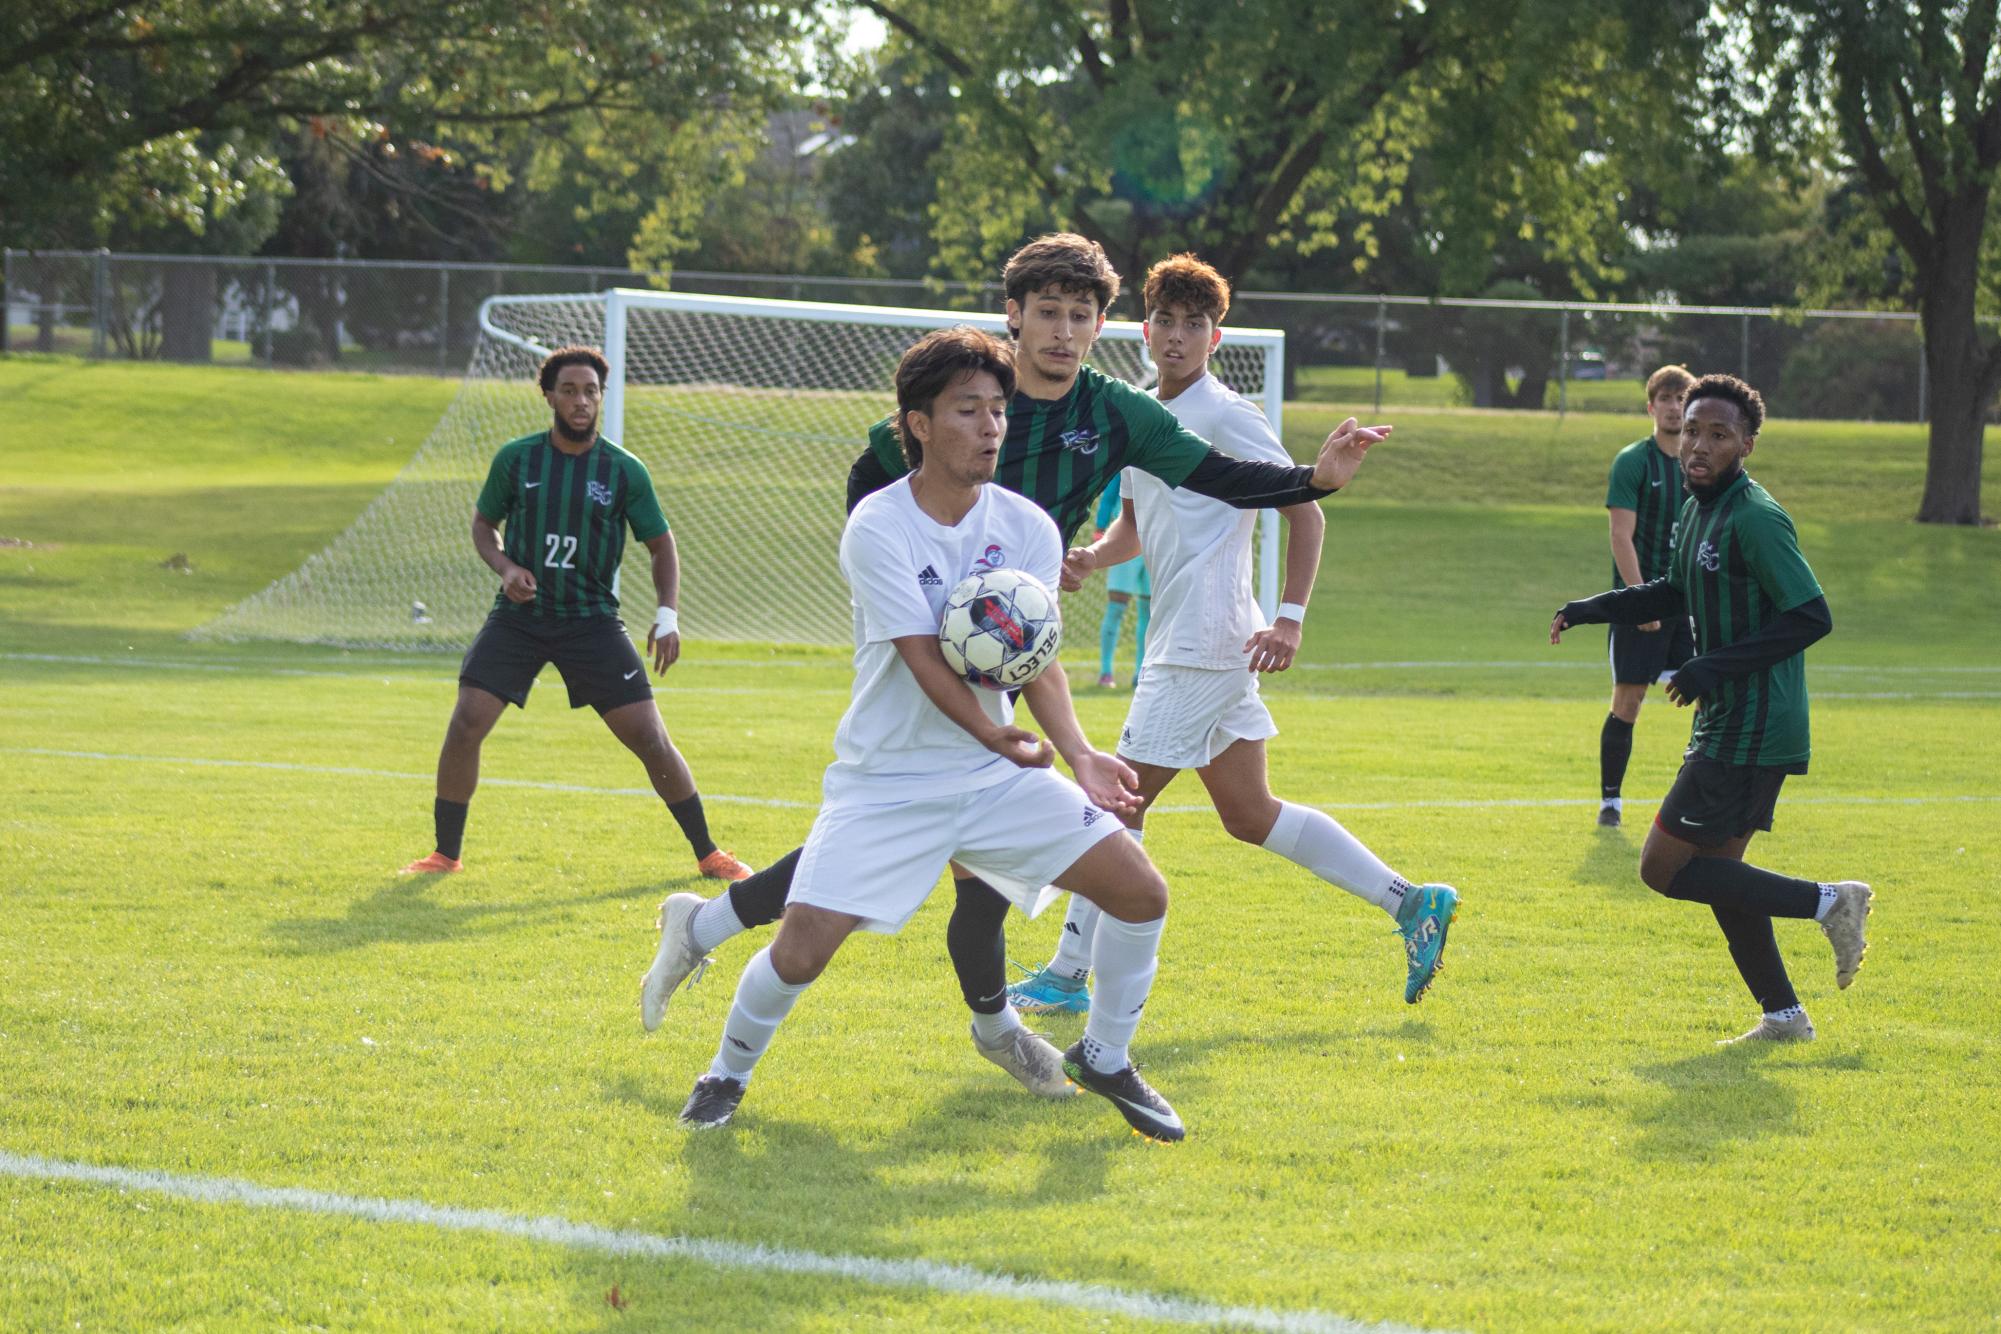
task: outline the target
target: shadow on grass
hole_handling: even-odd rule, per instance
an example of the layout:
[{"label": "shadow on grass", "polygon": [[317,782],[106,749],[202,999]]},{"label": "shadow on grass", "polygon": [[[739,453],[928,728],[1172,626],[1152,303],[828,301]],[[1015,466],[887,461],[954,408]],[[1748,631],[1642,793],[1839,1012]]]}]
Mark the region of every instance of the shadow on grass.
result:
[{"label": "shadow on grass", "polygon": [[289,955],[331,954],[389,943],[441,943],[470,936],[499,934],[560,917],[576,908],[637,898],[646,899],[676,887],[684,887],[699,877],[642,883],[593,893],[502,902],[443,903],[430,892],[435,886],[429,876],[395,878],[367,897],[350,901],[343,916],[295,918],[274,921],[268,929],[277,953]]},{"label": "shadow on grass", "polygon": [[1590,831],[1586,852],[1573,875],[1580,884],[1591,885],[1622,893],[1622,897],[1637,897],[1650,894],[1638,877],[1639,849],[1623,828],[1594,827]]},{"label": "shadow on grass", "polygon": [[[1804,1054],[1811,1049],[1796,1044],[1746,1043],[1714,1048],[1673,1062],[1634,1067],[1634,1074],[1665,1089],[1665,1099],[1633,1111],[1632,1121],[1641,1134],[1629,1147],[1640,1158],[1702,1160],[1732,1146],[1775,1137],[1808,1133],[1798,1120],[1798,1095],[1766,1074],[1773,1059]],[[1782,1060],[1777,1070],[1847,1071],[1867,1068],[1860,1052],[1840,1052],[1803,1060]]]}]

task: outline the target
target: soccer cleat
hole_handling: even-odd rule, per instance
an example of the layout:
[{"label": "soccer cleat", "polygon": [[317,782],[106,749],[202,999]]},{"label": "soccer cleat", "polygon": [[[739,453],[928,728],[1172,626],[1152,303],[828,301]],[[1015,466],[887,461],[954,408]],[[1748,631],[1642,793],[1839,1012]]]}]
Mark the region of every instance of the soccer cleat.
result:
[{"label": "soccer cleat", "polygon": [[1099,676],[1096,683],[1097,687],[1103,689],[1109,689],[1116,688],[1116,681],[1113,675],[1109,673],[1104,673]]},{"label": "soccer cleat", "polygon": [[1091,1001],[1090,991],[1085,980],[1066,978],[1046,967],[1007,988],[1007,1000],[1016,1010],[1026,1013],[1088,1013]]},{"label": "soccer cleat", "polygon": [[1803,1012],[1794,1018],[1781,1020],[1762,1014],[1758,1023],[1751,1029],[1733,1038],[1719,1040],[1718,1045],[1731,1045],[1747,1042],[1802,1042],[1815,1040],[1816,1032],[1808,1016]]},{"label": "soccer cleat", "polygon": [[698,861],[698,870],[705,877],[733,882],[744,880],[754,873],[754,868],[743,862],[729,851],[718,848]]},{"label": "soccer cleat", "polygon": [[1601,806],[1598,813],[1596,822],[1599,827],[1608,828],[1616,828],[1621,826],[1621,813],[1620,808],[1608,805]]},{"label": "soccer cleat", "polygon": [[1149,1086],[1130,1062],[1119,1072],[1105,1074],[1093,1070],[1083,1057],[1083,1043],[1081,1039],[1063,1053],[1063,1070],[1073,1083],[1110,1100],[1137,1134],[1148,1140],[1167,1143],[1178,1142],[1185,1138],[1185,1129],[1180,1118],[1168,1102]]},{"label": "soccer cleat", "polygon": [[1045,1098],[1062,1099],[1075,1096],[1075,1090],[1065,1073],[1062,1054],[1042,1035],[1024,1027],[1015,1029],[998,1047],[988,1047],[980,1039],[976,1028],[971,1034],[978,1053],[1011,1075],[1031,1092]]},{"label": "soccer cleat", "polygon": [[705,900],[692,892],[670,895],[662,904],[657,922],[660,930],[660,941],[654,961],[642,978],[641,1003],[643,1028],[650,1033],[659,1026],[673,992],[686,979],[690,988],[712,960],[695,944],[693,931],[695,914],[705,905]]},{"label": "soccer cleat", "polygon": [[709,1074],[698,1079],[679,1117],[681,1124],[697,1129],[721,1127],[728,1122],[744,1096],[747,1084],[737,1079]]},{"label": "soccer cleat", "polygon": [[1399,934],[1404,938],[1407,957],[1406,1003],[1416,1004],[1429,988],[1442,967],[1442,957],[1450,924],[1456,916],[1460,898],[1453,888],[1442,885],[1424,885],[1407,892],[1397,917]]},{"label": "soccer cleat", "polygon": [[440,852],[435,851],[400,868],[399,875],[454,873],[463,870],[463,863],[460,859],[447,857]]},{"label": "soccer cleat", "polygon": [[1835,953],[1837,987],[1844,990],[1851,984],[1860,968],[1867,950],[1864,928],[1872,907],[1873,890],[1864,882],[1840,882],[1834,886],[1838,896],[1820,926],[1832,945]]}]

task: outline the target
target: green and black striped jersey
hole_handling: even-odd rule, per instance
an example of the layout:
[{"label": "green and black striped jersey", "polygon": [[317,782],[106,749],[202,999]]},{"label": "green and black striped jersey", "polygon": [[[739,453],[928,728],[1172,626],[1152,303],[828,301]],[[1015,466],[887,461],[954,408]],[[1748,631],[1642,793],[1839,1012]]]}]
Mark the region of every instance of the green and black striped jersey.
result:
[{"label": "green and black striped jersey", "polygon": [[[1772,622],[1783,613],[1822,597],[1822,590],[1799,549],[1793,521],[1764,488],[1742,473],[1706,504],[1692,497],[1684,503],[1667,578],[1682,595],[1692,616],[1698,655],[1732,644]],[[1805,765],[1811,751],[1803,653],[1796,653],[1773,665],[1725,683],[1698,702],[1689,752],[1730,764],[1766,766]]]},{"label": "green and black striped jersey", "polygon": [[477,502],[478,513],[503,530],[503,549],[509,558],[533,573],[538,589],[532,602],[517,604],[498,593],[495,608],[536,617],[576,618],[619,615],[618,578],[628,525],[636,541],[648,542],[669,532],[645,464],[613,442],[599,435],[589,450],[573,455],[556,448],[545,431],[508,442],[497,452]]},{"label": "green and black striped jersey", "polygon": [[[1057,400],[1038,400],[1018,391],[1009,402],[1007,430],[993,481],[1034,501],[1055,521],[1066,547],[1092,516],[1094,502],[1124,467],[1137,467],[1178,487],[1211,453],[1208,444],[1181,426],[1171,410],[1145,392],[1085,365],[1067,393]],[[907,471],[891,418],[870,427],[870,450],[892,480]]]},{"label": "green and black striped jersey", "polygon": [[[1651,434],[1621,450],[1612,464],[1605,506],[1635,511],[1634,543],[1643,583],[1667,575],[1675,530],[1686,495],[1682,471],[1678,459],[1662,452]],[[1626,586],[1614,563],[1614,589]]]}]

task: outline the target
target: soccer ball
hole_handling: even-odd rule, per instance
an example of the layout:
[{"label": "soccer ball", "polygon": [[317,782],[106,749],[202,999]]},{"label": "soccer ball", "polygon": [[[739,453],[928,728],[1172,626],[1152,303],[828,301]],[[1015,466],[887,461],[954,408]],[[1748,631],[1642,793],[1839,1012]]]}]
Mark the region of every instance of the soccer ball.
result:
[{"label": "soccer ball", "polygon": [[1028,684],[1054,661],[1061,641],[1061,621],[1056,598],[1046,586],[1025,571],[1004,568],[978,572],[958,584],[949,595],[938,635],[947,664],[970,684],[996,690],[1011,690]]}]

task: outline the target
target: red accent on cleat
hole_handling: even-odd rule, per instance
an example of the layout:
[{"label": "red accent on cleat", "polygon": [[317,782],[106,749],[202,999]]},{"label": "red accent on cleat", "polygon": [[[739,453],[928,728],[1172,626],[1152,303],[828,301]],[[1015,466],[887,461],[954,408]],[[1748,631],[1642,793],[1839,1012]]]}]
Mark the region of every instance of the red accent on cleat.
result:
[{"label": "red accent on cleat", "polygon": [[427,874],[454,873],[463,870],[463,863],[460,859],[446,857],[441,852],[434,852],[400,868],[399,874]]}]

